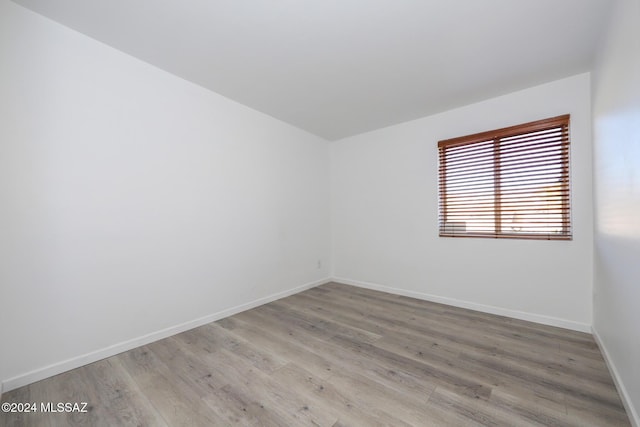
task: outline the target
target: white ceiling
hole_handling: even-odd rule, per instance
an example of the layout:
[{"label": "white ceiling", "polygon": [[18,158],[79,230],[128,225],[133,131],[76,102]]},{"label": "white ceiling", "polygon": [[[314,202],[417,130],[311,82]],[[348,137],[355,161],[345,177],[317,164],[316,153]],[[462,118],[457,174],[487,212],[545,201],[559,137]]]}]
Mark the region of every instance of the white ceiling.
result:
[{"label": "white ceiling", "polygon": [[333,140],[417,118],[538,84],[590,70],[600,33],[608,16],[613,0],[134,0],[15,0],[15,2],[147,62],[248,106],[328,139]]}]

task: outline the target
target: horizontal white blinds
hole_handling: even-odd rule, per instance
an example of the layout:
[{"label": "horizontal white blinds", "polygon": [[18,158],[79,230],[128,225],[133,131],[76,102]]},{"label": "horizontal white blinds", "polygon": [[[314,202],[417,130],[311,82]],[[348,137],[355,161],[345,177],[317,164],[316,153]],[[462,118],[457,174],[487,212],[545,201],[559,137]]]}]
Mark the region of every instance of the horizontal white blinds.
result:
[{"label": "horizontal white blinds", "polygon": [[569,171],[569,115],[553,118],[497,130],[439,142],[439,222],[440,236],[451,237],[475,237],[557,239],[565,240],[571,238]]}]

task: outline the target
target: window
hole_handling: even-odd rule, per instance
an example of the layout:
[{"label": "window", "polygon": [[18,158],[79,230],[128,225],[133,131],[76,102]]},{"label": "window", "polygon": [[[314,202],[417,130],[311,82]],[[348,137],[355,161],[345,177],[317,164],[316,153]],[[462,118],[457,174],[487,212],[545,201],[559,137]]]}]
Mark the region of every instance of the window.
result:
[{"label": "window", "polygon": [[439,158],[439,235],[445,237],[476,237],[568,240],[572,238],[570,218],[569,151],[569,115],[556,117],[497,130],[442,141],[438,142]]}]

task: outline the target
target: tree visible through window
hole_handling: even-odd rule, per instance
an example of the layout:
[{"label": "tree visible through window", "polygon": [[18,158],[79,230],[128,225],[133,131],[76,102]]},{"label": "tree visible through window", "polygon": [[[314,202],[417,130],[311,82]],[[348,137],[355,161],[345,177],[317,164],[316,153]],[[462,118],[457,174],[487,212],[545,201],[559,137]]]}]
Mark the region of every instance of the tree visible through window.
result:
[{"label": "tree visible through window", "polygon": [[516,126],[442,141],[438,142],[439,156],[439,236],[450,237],[532,238],[541,239],[568,240],[572,238],[570,218],[569,153],[569,114]]}]

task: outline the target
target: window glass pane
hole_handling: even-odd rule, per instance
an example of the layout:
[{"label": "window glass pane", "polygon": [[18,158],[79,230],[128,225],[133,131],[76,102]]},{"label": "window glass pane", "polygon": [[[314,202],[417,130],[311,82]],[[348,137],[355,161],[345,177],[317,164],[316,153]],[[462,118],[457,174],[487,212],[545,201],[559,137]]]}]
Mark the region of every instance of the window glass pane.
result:
[{"label": "window glass pane", "polygon": [[564,169],[564,151],[559,138],[563,129],[557,128],[555,132],[544,131],[545,138],[539,139],[540,132],[528,134],[528,138],[537,140],[535,147],[526,147],[529,140],[520,136],[520,143],[510,143],[514,138],[502,138],[500,154],[501,218],[501,231],[505,233],[550,234],[558,234],[563,232],[562,176]]},{"label": "window glass pane", "polygon": [[493,159],[494,144],[484,144],[477,147],[474,152],[472,161],[465,162],[463,166],[452,166],[446,175],[445,181],[446,193],[446,204],[447,208],[445,228],[450,232],[461,233],[495,232],[494,176]]}]

